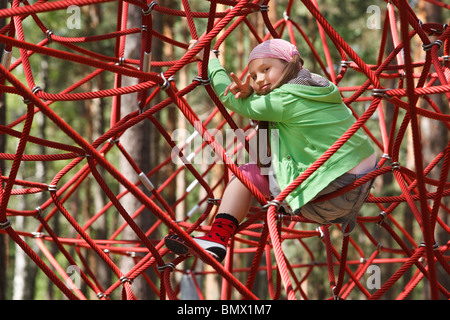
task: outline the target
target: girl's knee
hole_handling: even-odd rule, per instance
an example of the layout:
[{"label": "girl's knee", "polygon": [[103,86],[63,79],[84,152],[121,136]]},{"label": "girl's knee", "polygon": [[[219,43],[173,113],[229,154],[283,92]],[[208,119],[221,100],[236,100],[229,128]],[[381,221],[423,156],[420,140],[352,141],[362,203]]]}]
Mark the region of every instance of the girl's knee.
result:
[{"label": "girl's knee", "polygon": [[270,192],[269,183],[267,176],[262,175],[260,169],[257,164],[251,163],[250,163],[243,165],[239,166],[239,169],[243,174],[265,197],[269,197],[270,196]]}]

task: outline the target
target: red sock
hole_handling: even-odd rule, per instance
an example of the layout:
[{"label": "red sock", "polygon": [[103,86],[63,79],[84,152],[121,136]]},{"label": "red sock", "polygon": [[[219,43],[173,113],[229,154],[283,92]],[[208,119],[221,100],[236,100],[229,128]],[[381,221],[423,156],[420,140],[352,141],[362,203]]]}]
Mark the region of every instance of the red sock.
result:
[{"label": "red sock", "polygon": [[209,232],[206,236],[200,237],[202,239],[219,243],[227,246],[228,242],[230,238],[238,227],[239,223],[236,218],[229,214],[223,213],[219,213],[216,217],[213,223]]}]

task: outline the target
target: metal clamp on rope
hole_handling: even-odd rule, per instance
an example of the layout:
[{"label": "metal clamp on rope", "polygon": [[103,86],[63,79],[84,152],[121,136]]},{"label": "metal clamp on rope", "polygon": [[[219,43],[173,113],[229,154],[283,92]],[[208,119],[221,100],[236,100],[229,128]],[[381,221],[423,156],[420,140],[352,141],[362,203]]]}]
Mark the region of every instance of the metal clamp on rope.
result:
[{"label": "metal clamp on rope", "polygon": [[[435,251],[439,249],[439,244],[438,246],[437,242],[435,242],[432,247],[433,247],[434,252]],[[426,247],[426,245],[425,241],[422,241],[419,246],[420,247]]]},{"label": "metal clamp on rope", "polygon": [[387,213],[384,211],[383,210],[380,214],[382,217],[380,221],[378,222],[377,223],[377,224],[380,228],[381,226],[385,221],[387,217]]},{"label": "metal clamp on rope", "polygon": [[163,80],[164,81],[163,84],[159,85],[160,88],[164,90],[166,90],[170,85],[170,81],[173,81],[174,77],[172,76],[168,78],[170,79],[168,79],[165,77],[163,72],[162,71],[159,75]]},{"label": "metal clamp on rope", "polygon": [[440,40],[436,40],[432,42],[429,44],[425,44],[427,45],[423,44],[422,46],[424,51],[427,51],[431,49],[434,45],[438,45],[440,49],[441,45],[442,47],[443,41]]},{"label": "metal clamp on rope", "polygon": [[[289,214],[281,213],[279,210],[277,216],[276,214],[276,219],[280,221],[293,221],[293,215]],[[281,208],[283,208],[282,206]]]},{"label": "metal clamp on rope", "polygon": [[12,56],[12,51],[8,51],[5,49],[4,48],[2,56],[1,63],[4,68],[8,70],[10,67]]},{"label": "metal clamp on rope", "polygon": [[350,67],[350,66],[352,62],[353,61],[343,61],[345,60],[341,61],[341,68],[346,68]]},{"label": "metal clamp on rope", "polygon": [[262,207],[263,209],[267,209],[271,206],[273,206],[278,210],[281,205],[280,201],[279,201],[275,199],[268,201],[267,204]]},{"label": "metal clamp on rope", "polygon": [[4,222],[0,222],[0,230],[6,229],[11,226],[11,223],[9,219],[5,219],[7,220]]},{"label": "metal clamp on rope", "polygon": [[46,32],[46,36],[48,40],[48,42],[49,44],[53,42],[52,38],[50,37],[54,34],[53,33],[51,30],[47,30]]},{"label": "metal clamp on rope", "polygon": [[260,11],[263,12],[268,12],[269,10],[269,6],[267,5],[260,5]]},{"label": "metal clamp on rope", "polygon": [[27,105],[31,103],[31,100],[27,98],[23,97],[22,98],[23,103]]},{"label": "metal clamp on rope", "polygon": [[143,15],[147,15],[151,13],[153,10],[154,6],[158,4],[156,1],[152,1],[149,5],[147,9],[146,10],[142,10]]},{"label": "metal clamp on rope", "polygon": [[33,238],[44,238],[45,234],[41,232],[34,232],[30,233],[33,235]]},{"label": "metal clamp on rope", "polygon": [[106,297],[108,296],[103,293],[104,292],[99,292],[98,294],[97,292],[97,297],[100,299],[104,297]]},{"label": "metal clamp on rope", "polygon": [[395,170],[400,168],[400,163],[398,162],[392,162],[391,167],[392,165],[392,170]]},{"label": "metal clamp on rope", "polygon": [[439,35],[443,33],[446,29],[448,26],[447,24],[443,24],[442,26],[442,30],[434,28],[430,28],[430,31],[433,33],[429,34],[432,36],[433,35]]},{"label": "metal clamp on rope", "polygon": [[119,138],[115,139],[110,138],[106,141],[109,142],[111,144],[115,144],[121,140]]},{"label": "metal clamp on rope", "polygon": [[444,62],[446,62],[450,61],[450,56],[448,55],[444,55],[446,56],[442,56]]},{"label": "metal clamp on rope", "polygon": [[48,186],[48,191],[52,191],[50,192],[54,191],[57,191],[57,186],[55,185],[48,185],[47,188]]},{"label": "metal clamp on rope", "polygon": [[127,251],[124,253],[130,256],[128,257],[135,258],[136,256],[136,252],[134,251]]},{"label": "metal clamp on rope", "polygon": [[334,295],[334,300],[340,300],[339,294],[338,296],[335,292],[336,287],[335,285],[332,289],[333,297]]},{"label": "metal clamp on rope", "polygon": [[383,247],[384,246],[380,243],[377,244],[377,249],[379,253],[380,253]]},{"label": "metal clamp on rope", "polygon": [[143,62],[142,71],[145,72],[149,73],[150,72],[151,64],[151,59],[152,55],[151,52],[144,52]]},{"label": "metal clamp on rope", "polygon": [[161,272],[163,272],[166,268],[170,268],[172,271],[176,268],[175,267],[174,263],[171,263],[171,262],[161,266],[157,266],[157,270]]},{"label": "metal clamp on rope", "polygon": [[34,215],[34,218],[37,219],[41,216],[42,212],[42,208],[39,206],[34,209],[37,211],[36,215]]},{"label": "metal clamp on rope", "polygon": [[34,94],[37,94],[37,92],[42,91],[42,88],[38,86],[36,86],[30,91]]},{"label": "metal clamp on rope", "polygon": [[210,78],[204,79],[203,79],[199,76],[195,76],[197,77],[194,77],[193,81],[196,81],[200,83],[200,85],[209,85],[210,83]]},{"label": "metal clamp on rope", "polygon": [[286,13],[288,12],[286,11],[283,12],[283,17],[285,21],[286,21],[290,20],[290,16]]},{"label": "metal clamp on rope", "polygon": [[207,203],[212,204],[218,206],[220,201],[221,201],[221,199],[207,198]]},{"label": "metal clamp on rope", "polygon": [[132,280],[131,280],[127,277],[125,276],[123,276],[119,279],[121,282],[122,283],[128,282],[128,283],[132,284]]},{"label": "metal clamp on rope", "polygon": [[118,65],[123,65],[125,62],[125,58],[123,57],[119,57],[119,62],[115,64]]},{"label": "metal clamp on rope", "polygon": [[371,91],[373,91],[372,96],[379,96],[383,98],[384,98],[388,99],[393,98],[385,93],[388,91],[393,89],[387,88],[382,89],[380,88],[375,88]]},{"label": "metal clamp on rope", "polygon": [[147,190],[152,191],[155,189],[154,185],[152,183],[145,173],[141,172],[139,175],[139,179],[146,188]]},{"label": "metal clamp on rope", "polygon": [[324,237],[324,233],[321,226],[320,226],[316,228],[316,231],[318,231],[320,235],[319,236],[320,239],[323,239]]}]

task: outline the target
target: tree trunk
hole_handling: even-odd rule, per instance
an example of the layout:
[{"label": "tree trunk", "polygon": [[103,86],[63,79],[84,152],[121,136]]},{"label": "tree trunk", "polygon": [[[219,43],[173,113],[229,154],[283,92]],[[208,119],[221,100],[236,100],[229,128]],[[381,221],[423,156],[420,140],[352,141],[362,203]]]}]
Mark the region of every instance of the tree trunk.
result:
[{"label": "tree trunk", "polygon": [[[13,289],[13,293],[12,300],[24,300],[26,295],[27,285],[28,287],[27,276],[27,263],[28,265],[27,254],[17,245],[16,245],[14,261],[14,268]],[[15,220],[15,228],[19,230],[25,230],[25,220],[23,216],[17,216]],[[17,209],[20,210],[25,210],[25,205],[24,201],[19,201]]]},{"label": "tree trunk", "polygon": [[[424,159],[424,168],[436,157],[436,155],[447,147],[449,137],[448,130],[442,121],[433,120],[426,117],[420,117],[420,126],[422,137],[422,152]],[[428,21],[438,23],[445,23],[442,14],[442,9],[435,5],[422,1],[418,3],[418,17],[423,21]],[[438,262],[436,264],[438,279],[439,283],[445,288],[450,288],[450,280],[447,273]],[[429,96],[443,114],[448,114],[449,111],[448,106],[444,101],[444,95],[438,94]],[[436,239],[437,243],[442,245],[448,241],[448,234],[441,228],[437,224],[436,231]],[[425,59],[425,53],[420,44],[417,44],[414,53],[416,61],[420,61]],[[442,167],[442,160],[430,173],[428,177],[434,179],[439,180]],[[423,98],[419,102],[421,108],[432,110],[428,103]],[[440,209],[439,216],[448,223],[448,214]],[[429,290],[423,290],[424,294],[424,299],[429,299],[430,295]],[[448,205],[448,200],[444,197],[442,200],[444,205]],[[432,66],[430,73],[435,71],[434,67]],[[433,42],[437,37],[429,39]],[[434,85],[442,85],[439,81]],[[436,190],[428,190],[432,192]],[[430,287],[427,284],[426,288]]]},{"label": "tree trunk", "polygon": [[[105,123],[104,114],[105,106],[104,99],[90,99],[85,101],[85,117],[87,125],[87,134],[90,141],[94,141],[101,136],[105,129]],[[87,218],[91,217],[103,209],[106,204],[106,196],[99,185],[92,176],[87,185],[86,192],[86,205],[84,209]],[[106,287],[110,284],[112,274],[111,270],[98,255],[93,254],[89,252],[88,258],[90,262],[91,268],[98,275],[97,279],[102,286]],[[100,5],[93,5],[93,8],[86,7],[87,24],[93,29],[98,28],[103,21],[103,16],[101,10]],[[96,239],[107,239],[108,235],[108,225],[106,219],[106,215],[101,215],[91,227],[95,234]],[[104,73],[101,73],[89,82],[90,87],[89,91],[94,92],[104,89]],[[102,51],[97,42],[92,44],[96,52]],[[102,176],[105,170],[101,167],[97,167]],[[91,292],[92,298],[96,297],[94,292]],[[87,68],[86,73],[91,72]]]},{"label": "tree trunk", "polygon": [[[0,233],[0,300],[6,300],[6,281],[7,259],[7,243],[8,235]],[[5,95],[2,94],[0,101],[0,125],[4,125],[6,122],[6,104]],[[5,146],[6,142],[5,135],[0,135],[0,153],[5,153]],[[7,8],[7,0],[0,0],[0,9],[4,9]],[[0,159],[0,174],[4,173],[4,161]],[[4,27],[7,19],[0,19],[0,29]],[[3,56],[4,44],[0,43],[0,58]]]},{"label": "tree trunk", "polygon": [[[104,103],[102,99],[91,99],[88,107],[89,109],[91,132],[93,141],[99,137],[104,131]],[[91,180],[90,183],[90,195],[88,199],[92,198],[92,206],[94,209],[94,213],[96,213],[103,209],[106,204],[106,197],[99,184]],[[105,287],[110,283],[112,274],[111,270],[103,260],[96,255],[91,261],[95,264],[94,268],[98,276],[98,280],[100,284]],[[108,227],[105,214],[101,215],[93,226],[97,240],[98,239],[107,239],[108,235]],[[93,79],[93,87],[92,91],[103,90],[103,78],[101,73],[100,78]],[[99,167],[98,169],[101,174],[104,170]],[[93,212],[90,212],[91,216]]]},{"label": "tree trunk", "polygon": [[[125,134],[121,137],[121,143],[141,170],[142,172],[147,173],[155,164],[159,155],[157,140],[159,136],[155,135],[154,131],[149,121],[143,121],[128,129]],[[140,34],[136,35],[129,35],[127,38],[124,55],[125,59],[140,59],[140,47],[141,43]],[[133,292],[138,299],[153,299],[156,297],[143,277],[139,276],[134,281],[132,286]],[[137,97],[137,93],[122,96],[121,103],[122,117],[134,111],[138,110]],[[140,28],[142,10],[136,6],[129,5],[127,28]],[[128,194],[120,200],[126,211],[131,215],[139,209],[143,204],[132,195]],[[155,221],[155,217],[146,209],[134,220],[145,233]],[[120,159],[120,172],[134,184],[139,177],[123,156]],[[135,261],[130,257],[125,256],[121,261],[121,269],[123,273],[127,273],[135,264]],[[128,226],[123,232],[123,239],[131,240],[137,238],[135,232]],[[160,50],[157,50],[156,41],[153,41],[152,55],[155,60],[159,60],[161,56]],[[128,86],[136,84],[137,80],[133,78],[123,77],[122,87]],[[160,24],[156,21],[159,15],[155,15],[153,22],[155,26]],[[153,184],[157,181],[152,178]],[[160,49],[162,46],[158,42]]]}]

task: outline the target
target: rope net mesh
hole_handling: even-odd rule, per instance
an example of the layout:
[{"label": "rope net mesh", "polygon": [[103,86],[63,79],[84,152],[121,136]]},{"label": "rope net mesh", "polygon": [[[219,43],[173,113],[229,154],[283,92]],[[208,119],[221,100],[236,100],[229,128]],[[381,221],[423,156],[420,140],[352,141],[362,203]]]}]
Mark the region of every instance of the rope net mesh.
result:
[{"label": "rope net mesh", "polygon": [[[309,299],[308,287],[324,280],[329,286],[329,298],[382,299],[392,287],[399,288],[396,298],[403,299],[419,288],[429,289],[431,299],[450,298],[448,283],[449,265],[449,220],[448,193],[449,147],[445,147],[424,159],[421,123],[424,119],[443,126],[447,135],[449,126],[448,103],[450,96],[450,28],[439,23],[422,22],[405,0],[393,0],[388,5],[380,27],[382,34],[378,62],[369,65],[351,48],[321,13],[319,5],[313,0],[287,1],[284,19],[275,22],[269,19],[270,1],[211,0],[207,12],[194,12],[189,1],[182,1],[183,10],[176,10],[154,2],[137,0],[117,1],[117,27],[105,33],[73,38],[53,33],[44,13],[52,12],[52,19],[66,20],[69,5],[91,11],[91,6],[103,7],[110,0],[27,1],[13,0],[8,8],[0,10],[0,18],[6,21],[0,32],[0,41],[5,47],[0,68],[0,93],[6,99],[23,99],[24,107],[19,110],[6,109],[6,117],[0,127],[0,135],[17,146],[16,153],[0,153],[3,162],[0,189],[0,232],[8,235],[69,299],[88,299],[93,293],[100,299],[110,299],[115,291],[124,299],[136,299],[132,282],[139,277],[162,299],[179,299],[180,292],[179,274],[190,277],[199,296],[203,296],[194,277],[207,273],[220,275],[222,282],[221,298],[260,299],[253,291],[258,274],[265,271],[269,298],[274,299]],[[231,146],[219,143],[210,127],[219,131],[228,128],[254,133],[252,121],[240,128],[233,114],[229,114],[210,87],[206,72],[207,62],[198,62],[198,75],[183,88],[176,82],[185,65],[197,63],[192,59],[196,52],[187,50],[187,44],[154,30],[153,21],[156,15],[186,18],[191,38],[200,40],[197,48],[217,48],[242,25],[248,37],[257,42],[270,37],[282,37],[294,43],[312,44],[291,12],[293,6],[303,6],[317,23],[323,42],[322,51],[309,47],[325,75],[338,86],[357,119],[355,125],[270,204],[238,170],[235,159],[239,152],[248,152],[247,140],[234,139]],[[280,213],[274,204],[282,200],[318,168],[355,132],[362,126],[378,151],[378,168],[353,184],[352,188],[375,178],[391,177],[397,189],[387,196],[372,192],[358,217],[356,230],[347,237],[342,237],[339,225],[319,226],[301,216],[291,216]],[[191,235],[207,231],[231,172],[253,192],[255,204],[231,241],[225,264],[219,264],[192,241]],[[110,98],[111,119],[107,130],[92,142],[83,131],[73,129],[57,106],[73,100],[81,103],[97,98]],[[153,127],[170,152],[148,172],[142,172],[129,152],[132,146],[122,144],[120,139],[129,129],[142,124]],[[69,65],[94,71],[58,93],[49,93],[35,83],[37,72],[30,61],[40,61],[50,57],[65,60]],[[102,209],[82,219],[71,210],[71,202],[88,179],[97,183],[109,201]],[[157,114],[169,106],[175,106],[193,129],[203,142],[193,150],[187,140],[181,145],[174,142],[165,122]],[[195,258],[176,257],[167,250],[162,239],[169,231],[179,235],[197,251]],[[151,47],[154,37],[182,53],[174,61],[155,61],[151,59]],[[50,181],[29,180],[20,173],[23,162],[52,162],[45,172]],[[201,90],[207,93],[215,107],[202,119],[187,101]],[[168,200],[165,188],[188,173],[193,181],[184,193]],[[141,38],[141,52],[138,60],[123,56],[127,37],[138,34]],[[114,276],[111,283],[100,283],[98,271],[89,264],[92,254],[101,259]],[[56,128],[54,136],[43,138],[33,133],[38,114]],[[110,88],[98,90],[88,85],[101,72],[115,77]],[[121,221],[116,228],[101,236],[92,228],[106,217]],[[136,108],[129,113],[121,114],[120,96],[137,92]],[[142,28],[127,28],[127,14],[131,7],[141,9]],[[210,149],[215,151],[214,161],[202,166],[193,162],[193,156]],[[120,201],[127,194],[141,202],[141,209],[130,213]],[[17,217],[38,219],[38,228],[30,232],[15,222]],[[112,55],[83,48],[85,42],[105,43]],[[156,221],[149,227],[142,227],[135,221],[145,209]],[[183,163],[156,184],[155,175],[174,164],[174,158]],[[413,40],[423,43],[425,58],[416,60],[412,52]],[[365,79],[355,87],[339,85],[356,72]],[[117,156],[126,160],[136,173],[126,176],[118,167]],[[34,42],[24,32],[24,23],[31,23],[42,40]],[[259,34],[249,18],[256,15],[263,20],[267,34]],[[243,255],[251,256],[247,268],[234,269],[234,260]],[[406,143],[412,145],[412,160],[406,161],[400,147]],[[341,65],[335,73],[331,53],[334,49],[341,57]],[[201,260],[212,266],[209,272],[192,271]],[[43,199],[36,208],[23,208],[28,198]],[[195,24],[200,20],[207,26],[205,32],[198,36]],[[448,10],[449,5],[436,0],[427,0],[429,4]],[[123,237],[124,228],[129,226],[135,235],[133,239]],[[120,261],[126,257],[133,263],[131,268],[121,268]],[[118,193],[108,182],[112,179],[125,190]],[[191,206],[181,217],[174,212],[182,206]],[[76,283],[68,267],[75,267],[79,275]],[[54,229],[53,222],[58,216],[64,228]],[[120,80],[124,77],[135,79],[135,84],[127,85]],[[378,128],[370,130],[366,123],[375,119]],[[380,233],[387,234],[391,241],[380,243]],[[360,111],[353,107],[362,101],[366,107]],[[445,110],[439,108],[435,97],[442,99]],[[385,55],[385,48],[391,41],[393,50]],[[385,118],[387,110],[393,114],[392,121]],[[216,177],[213,184],[208,177],[212,171]],[[384,87],[387,78],[395,85]],[[402,217],[406,206],[409,211],[407,218]],[[161,68],[162,72],[152,72],[154,67]],[[42,150],[31,154],[26,150]],[[55,244],[58,250],[48,249]]]}]

